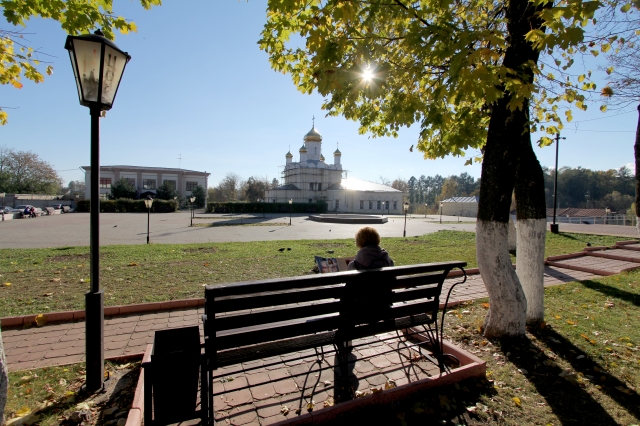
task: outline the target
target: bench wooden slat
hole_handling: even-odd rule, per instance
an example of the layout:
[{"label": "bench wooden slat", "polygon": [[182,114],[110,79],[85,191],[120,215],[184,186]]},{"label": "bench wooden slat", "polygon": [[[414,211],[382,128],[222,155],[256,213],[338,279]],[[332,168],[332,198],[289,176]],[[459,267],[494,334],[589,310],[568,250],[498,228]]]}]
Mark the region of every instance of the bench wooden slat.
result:
[{"label": "bench wooden slat", "polygon": [[319,333],[313,335],[303,336],[298,338],[260,344],[247,347],[217,352],[217,367],[236,364],[241,362],[281,355],[332,344],[335,340],[335,332],[331,332]]},{"label": "bench wooden slat", "polygon": [[432,299],[439,296],[441,292],[441,288],[437,286],[432,286],[428,287],[414,288],[398,290],[394,291],[391,297],[391,302],[398,302],[414,300],[425,299]]},{"label": "bench wooden slat", "polygon": [[416,274],[426,274],[431,272],[448,271],[466,266],[466,262],[458,261],[440,262],[425,264],[388,267],[366,271],[350,271],[286,278],[279,278],[264,280],[233,283],[205,287],[205,294],[211,297],[220,297],[230,295],[238,295],[256,293],[258,286],[260,292],[288,290],[337,284],[343,283],[351,277],[358,275],[376,274],[371,276],[387,279],[392,277]]},{"label": "bench wooden slat", "polygon": [[340,305],[338,301],[332,300],[319,303],[286,308],[274,309],[266,309],[263,311],[237,315],[228,315],[215,318],[215,328],[220,331],[266,324],[283,321],[294,318],[302,318],[328,314],[338,312]]},{"label": "bench wooden slat", "polygon": [[246,294],[236,298],[227,296],[219,298],[215,298],[215,313],[219,313],[267,307],[271,307],[329,299],[340,298],[343,286],[327,286],[323,287],[284,292],[264,292],[247,295]]},{"label": "bench wooden slat", "polygon": [[292,320],[281,324],[271,324],[264,326],[255,326],[244,329],[227,330],[216,334],[215,341],[216,349],[220,350],[244,346],[289,338],[297,337],[311,334],[321,332],[331,331],[337,329],[339,320],[338,313],[335,313],[317,318]]}]

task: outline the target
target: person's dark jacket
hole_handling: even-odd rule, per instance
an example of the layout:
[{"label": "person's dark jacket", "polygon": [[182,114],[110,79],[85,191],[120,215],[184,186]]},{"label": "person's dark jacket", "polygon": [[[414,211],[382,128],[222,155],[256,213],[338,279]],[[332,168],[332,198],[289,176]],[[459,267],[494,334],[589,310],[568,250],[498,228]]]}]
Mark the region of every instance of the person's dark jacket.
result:
[{"label": "person's dark jacket", "polygon": [[349,264],[347,270],[361,270],[372,269],[390,266],[394,266],[394,263],[385,249],[384,249],[379,246],[366,246],[359,250],[354,261]]}]

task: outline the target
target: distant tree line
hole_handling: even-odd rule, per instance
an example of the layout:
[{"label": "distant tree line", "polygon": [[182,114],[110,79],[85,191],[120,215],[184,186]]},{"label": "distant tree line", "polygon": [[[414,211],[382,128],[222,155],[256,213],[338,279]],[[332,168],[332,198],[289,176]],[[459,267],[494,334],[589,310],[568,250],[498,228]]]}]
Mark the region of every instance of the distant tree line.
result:
[{"label": "distant tree line", "polygon": [[[618,170],[594,171],[579,167],[575,168],[563,167],[558,170],[558,207],[596,208],[603,209],[608,207],[614,211],[629,209],[635,199],[635,178],[627,167],[622,167]],[[545,180],[546,207],[553,207],[553,202],[555,171],[548,168],[543,168]]]},{"label": "distant tree line", "polygon": [[218,203],[222,202],[243,201],[254,202],[264,199],[266,190],[276,188],[279,184],[278,180],[274,178],[270,181],[267,177],[263,178],[250,176],[247,180],[243,180],[240,176],[234,173],[228,173],[216,186],[208,188],[208,202]]},{"label": "distant tree line", "polygon": [[[563,167],[558,170],[558,207],[595,208],[604,209],[608,207],[614,211],[630,209],[635,197],[635,178],[627,167],[622,167],[618,170],[594,171],[580,167],[575,168]],[[440,175],[430,176],[421,175],[418,179],[414,176],[406,180],[399,178],[392,181],[380,176],[379,182],[390,186],[403,192],[413,211],[420,212],[427,203],[429,212],[436,210],[439,202],[448,198],[479,195],[480,179],[475,179],[465,172],[457,176],[453,175],[446,178]],[[553,207],[555,169],[543,168],[545,184],[546,203],[547,207]]]}]

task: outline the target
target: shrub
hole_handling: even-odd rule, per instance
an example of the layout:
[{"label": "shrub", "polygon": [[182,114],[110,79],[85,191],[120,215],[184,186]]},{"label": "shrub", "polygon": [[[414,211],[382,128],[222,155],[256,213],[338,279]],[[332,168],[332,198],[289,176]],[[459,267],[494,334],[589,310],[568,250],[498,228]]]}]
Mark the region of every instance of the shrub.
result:
[{"label": "shrub", "polygon": [[[110,200],[101,200],[100,205],[100,211],[104,213],[147,212],[147,208],[145,206],[144,200],[122,199]],[[154,199],[151,209],[151,212],[158,213],[165,213],[177,211],[177,202],[174,200],[162,200]],[[90,200],[80,200],[77,204],[76,212],[90,212]]]}]

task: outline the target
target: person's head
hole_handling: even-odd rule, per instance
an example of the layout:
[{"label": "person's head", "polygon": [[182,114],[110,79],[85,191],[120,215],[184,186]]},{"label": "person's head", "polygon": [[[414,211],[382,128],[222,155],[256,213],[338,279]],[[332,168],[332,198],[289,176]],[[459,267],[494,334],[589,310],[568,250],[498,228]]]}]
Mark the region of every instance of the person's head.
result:
[{"label": "person's head", "polygon": [[380,236],[374,228],[370,227],[362,227],[357,231],[355,238],[357,247],[361,248],[369,246],[378,246],[380,243]]}]

